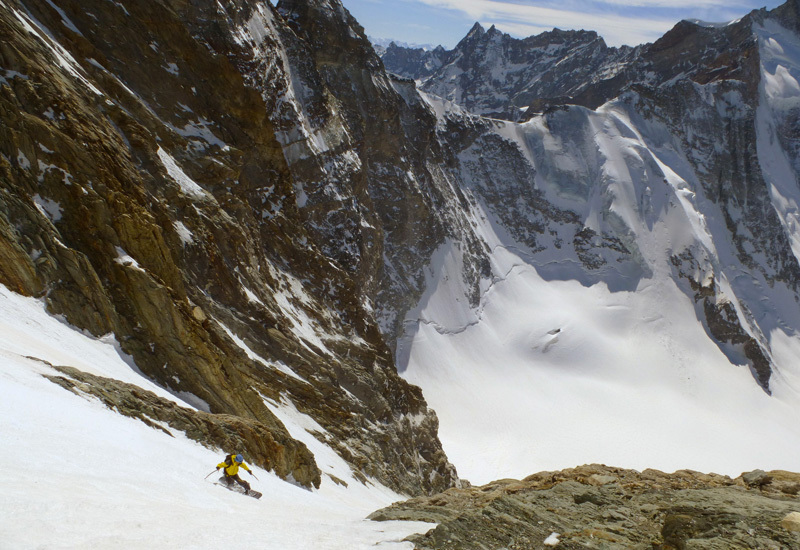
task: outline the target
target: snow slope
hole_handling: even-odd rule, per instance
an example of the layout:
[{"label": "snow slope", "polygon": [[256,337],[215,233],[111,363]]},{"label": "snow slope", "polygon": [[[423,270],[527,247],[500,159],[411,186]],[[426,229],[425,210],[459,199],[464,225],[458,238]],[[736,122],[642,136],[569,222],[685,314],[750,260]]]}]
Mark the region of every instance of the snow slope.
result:
[{"label": "snow slope", "polygon": [[325,474],[320,490],[310,491],[283,481],[272,473],[253,468],[260,481],[249,479],[264,496],[258,501],[214,485],[216,475],[203,479],[223,459],[224,452],[209,450],[179,433],[175,438],[112,411],[92,398],[75,396],[41,376],[56,373],[44,360],[132,383],[188,406],[136,373],[111,338],[96,339],[76,331],[45,312],[41,301],[20,297],[0,285],[0,463],[6,465],[0,496],[4,506],[0,518],[0,549],[45,548],[49,549],[84,548],[176,548],[213,549],[227,547],[275,549],[412,548],[412,544],[399,541],[413,532],[429,530],[431,524],[394,522],[378,523],[363,519],[371,512],[403,497],[382,487],[362,485],[350,476],[346,463],[302,429],[310,421],[287,403],[271,405],[295,436],[301,436],[318,458],[320,469],[348,482],[348,489],[336,484]]},{"label": "snow slope", "polygon": [[[430,406],[439,414],[442,444],[462,477],[478,484],[505,477],[520,478],[536,472],[595,462],[638,469],[654,468],[669,472],[684,468],[734,475],[757,468],[796,469],[796,451],[800,442],[797,373],[792,384],[781,381],[770,398],[755,384],[747,367],[734,365],[705,334],[689,299],[669,280],[643,280],[636,292],[610,292],[603,282],[586,288],[576,281],[545,281],[534,268],[509,251],[500,248],[495,258],[508,270],[483,297],[479,322],[457,329],[442,327],[437,320],[454,317],[451,311],[423,306],[419,326],[411,341],[405,378],[422,387]],[[459,279],[443,270],[430,304],[436,304],[438,292],[455,292],[448,284]]]}]

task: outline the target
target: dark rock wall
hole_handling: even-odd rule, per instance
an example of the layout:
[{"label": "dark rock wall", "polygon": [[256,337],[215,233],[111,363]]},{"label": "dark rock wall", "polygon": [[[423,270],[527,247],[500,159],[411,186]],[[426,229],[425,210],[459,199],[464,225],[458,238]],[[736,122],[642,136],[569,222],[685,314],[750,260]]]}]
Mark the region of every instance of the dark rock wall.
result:
[{"label": "dark rock wall", "polygon": [[[6,2],[0,8],[0,119],[0,165],[3,199],[0,204],[1,281],[16,291],[45,298],[51,311],[97,335],[112,332],[145,374],[172,390],[190,392],[207,402],[212,413],[236,416],[269,430],[277,441],[289,440],[284,428],[264,404],[263,398],[290,399],[328,431],[318,435],[343,454],[357,470],[400,491],[415,493],[444,489],[457,480],[436,436],[437,422],[419,392],[396,376],[392,354],[369,310],[363,289],[380,270],[374,256],[352,268],[348,258],[326,244],[312,221],[328,214],[303,212],[298,194],[303,171],[287,163],[282,122],[257,80],[287,79],[286,53],[279,40],[266,41],[257,53],[237,34],[256,12],[267,14],[284,37],[295,35],[271,5],[258,2],[198,2],[143,2],[124,7],[113,3],[59,2],[60,13],[46,2]],[[331,97],[325,83],[319,79],[303,101],[313,110],[315,98]],[[265,55],[272,59],[273,73],[252,76]],[[295,57],[312,50],[296,36],[292,45]],[[281,363],[298,375],[289,377],[277,366]],[[314,157],[323,175],[326,157]],[[227,331],[239,337],[251,351],[237,344]]]}]

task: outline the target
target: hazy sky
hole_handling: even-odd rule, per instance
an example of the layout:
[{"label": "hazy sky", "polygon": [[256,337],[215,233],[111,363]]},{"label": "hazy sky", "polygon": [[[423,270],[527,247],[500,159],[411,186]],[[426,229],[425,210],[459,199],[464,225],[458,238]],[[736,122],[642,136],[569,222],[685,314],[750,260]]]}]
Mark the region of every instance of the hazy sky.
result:
[{"label": "hazy sky", "polygon": [[611,46],[632,45],[654,41],[682,19],[697,19],[713,22],[725,22],[737,19],[754,9],[765,7],[771,9],[783,3],[783,0],[341,0],[345,6],[365,28],[368,35],[380,38],[391,38],[411,43],[441,45],[451,48],[467,33],[476,20],[487,28],[493,24],[503,31],[518,37],[530,36],[555,28],[596,30]]}]

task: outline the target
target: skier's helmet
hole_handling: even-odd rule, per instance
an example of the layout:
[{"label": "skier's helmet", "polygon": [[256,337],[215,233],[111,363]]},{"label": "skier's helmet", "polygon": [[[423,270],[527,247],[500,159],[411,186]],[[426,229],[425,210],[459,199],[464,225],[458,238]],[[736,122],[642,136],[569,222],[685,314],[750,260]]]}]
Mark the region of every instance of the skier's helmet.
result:
[{"label": "skier's helmet", "polygon": [[237,454],[235,458],[236,462],[241,463],[243,462],[243,457],[241,454]]}]

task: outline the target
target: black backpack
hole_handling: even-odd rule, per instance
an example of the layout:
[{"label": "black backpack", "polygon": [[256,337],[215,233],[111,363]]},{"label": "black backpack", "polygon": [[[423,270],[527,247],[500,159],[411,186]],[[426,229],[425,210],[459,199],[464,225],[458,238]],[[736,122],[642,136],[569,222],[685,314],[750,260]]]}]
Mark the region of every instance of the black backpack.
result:
[{"label": "black backpack", "polygon": [[230,454],[226,456],[225,461],[224,461],[227,466],[229,466],[233,465],[233,457],[236,455]]}]

